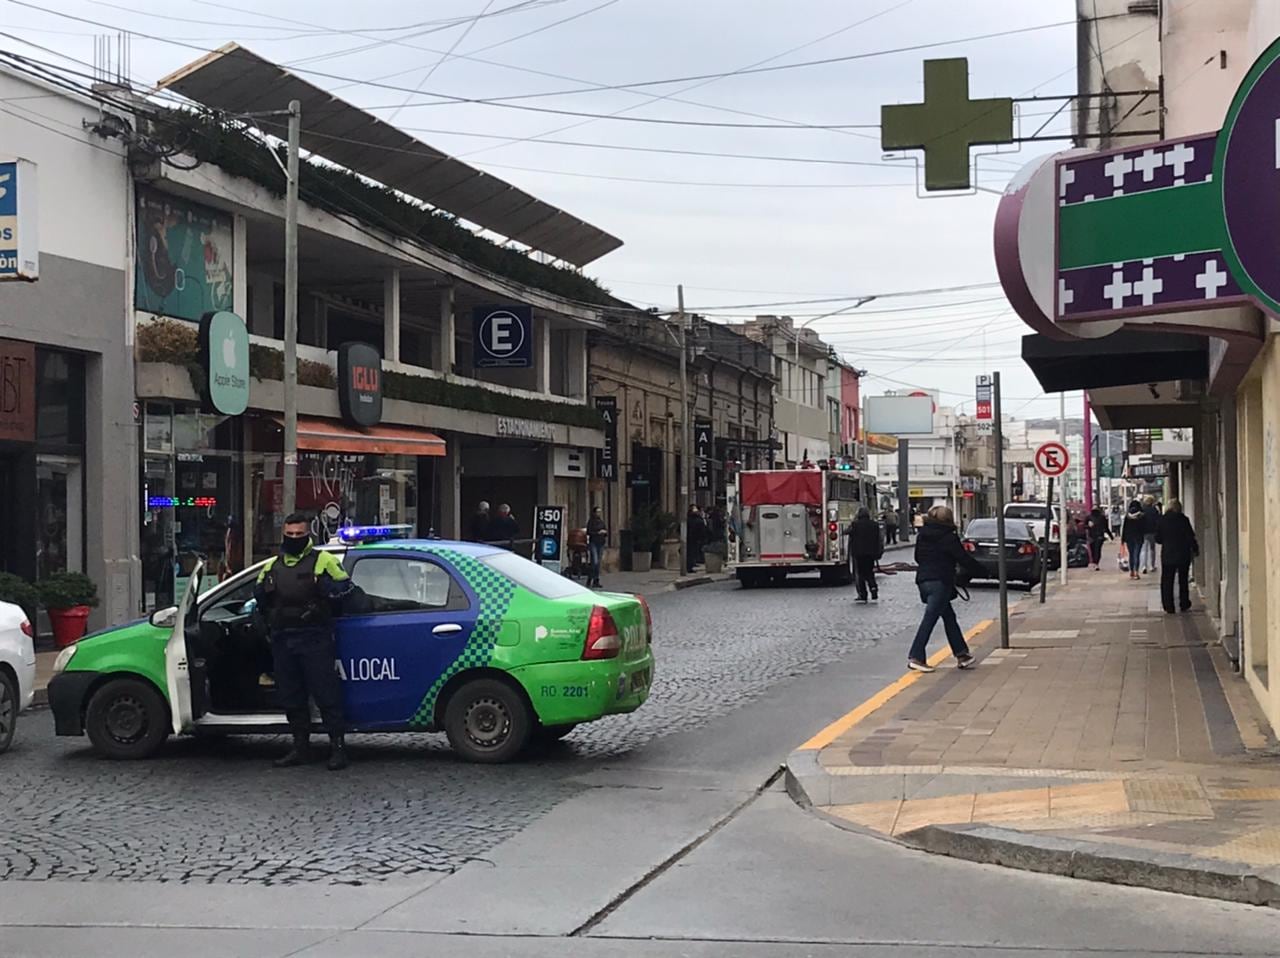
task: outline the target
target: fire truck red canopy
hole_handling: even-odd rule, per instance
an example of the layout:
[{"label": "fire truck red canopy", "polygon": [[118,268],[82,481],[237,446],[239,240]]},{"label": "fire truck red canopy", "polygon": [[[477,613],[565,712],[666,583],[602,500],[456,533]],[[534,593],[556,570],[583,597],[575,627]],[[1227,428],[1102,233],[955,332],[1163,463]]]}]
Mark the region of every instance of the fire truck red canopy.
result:
[{"label": "fire truck red canopy", "polygon": [[818,470],[743,471],[740,475],[740,505],[745,506],[800,504],[818,506],[823,505],[823,489],[824,473]]}]

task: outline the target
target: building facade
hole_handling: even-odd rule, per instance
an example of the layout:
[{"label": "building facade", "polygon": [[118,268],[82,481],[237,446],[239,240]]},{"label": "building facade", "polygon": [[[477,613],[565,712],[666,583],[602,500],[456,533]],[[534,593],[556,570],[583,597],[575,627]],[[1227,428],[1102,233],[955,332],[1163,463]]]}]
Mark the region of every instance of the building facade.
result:
[{"label": "building facade", "polygon": [[[997,258],[1007,294],[1035,334],[1024,340],[1023,355],[1048,392],[1084,387],[1104,430],[1190,430],[1177,449],[1161,448],[1161,455],[1129,449],[1130,471],[1144,459],[1167,467],[1168,477],[1155,487],[1183,501],[1200,538],[1194,577],[1223,642],[1273,725],[1280,721],[1280,683],[1270,679],[1269,662],[1280,657],[1280,597],[1270,585],[1280,570],[1280,543],[1275,516],[1280,483],[1273,468],[1280,362],[1275,346],[1276,300],[1256,264],[1272,261],[1271,247],[1247,240],[1238,224],[1262,222],[1255,211],[1264,200],[1232,156],[1250,157],[1273,137],[1272,96],[1255,96],[1254,82],[1273,73],[1280,50],[1280,7],[1268,0],[1221,0],[1212,4],[1090,3],[1080,4],[1081,55],[1080,92],[1102,106],[1090,112],[1079,146],[1091,152],[1039,160],[1024,170],[1002,200],[996,231]],[[1209,182],[1216,201],[1205,220],[1216,233],[1211,241],[1200,243],[1195,218],[1175,217],[1169,229],[1143,228],[1105,250],[1074,246],[1076,239],[1102,236],[1092,217],[1129,217],[1135,205],[1176,205]],[[1112,90],[1157,90],[1158,110],[1139,128],[1117,122],[1130,109],[1111,110]],[[1124,56],[1107,54],[1105,74],[1085,45],[1099,30],[1146,37]],[[1238,139],[1233,131],[1254,108],[1264,132]],[[1105,193],[1087,184],[1094,170],[1108,177]],[[1152,487],[1120,481],[1125,493]]]},{"label": "building facade", "polygon": [[612,533],[605,563],[616,568],[632,518],[646,509],[677,516],[683,463],[683,424],[692,423],[695,461],[690,476],[690,502],[703,508],[724,507],[726,482],[738,469],[767,468],[773,462],[774,363],[768,348],[729,327],[695,316],[688,319],[689,416],[684,415],[679,364],[679,332],[676,324],[648,314],[634,311],[609,315],[605,329],[591,332],[589,376],[592,402],[616,415],[605,469],[598,452],[590,494],[591,504],[600,506]]},{"label": "building facade", "polygon": [[[76,95],[10,72],[0,73],[0,91],[16,99],[41,97],[40,116],[27,123],[20,110],[0,118],[11,152],[39,168],[40,276],[36,282],[0,285],[3,368],[32,377],[2,430],[3,486],[29,528],[4,546],[3,568],[32,579],[62,568],[84,569],[105,595],[100,617],[114,621],[172,603],[198,560],[216,575],[226,575],[275,551],[283,517],[284,197],[279,169],[253,138],[201,116],[164,112],[118,89]],[[305,161],[299,216],[297,506],[311,513],[320,539],[349,524],[405,524],[421,535],[484,535],[471,520],[476,502],[510,503],[523,540],[532,537],[534,506],[558,503],[585,517],[592,456],[605,442],[604,421],[588,402],[587,339],[618,302],[578,272],[511,250],[354,178]],[[226,312],[249,334],[244,356],[230,340],[201,345],[201,321]],[[245,389],[245,404],[229,414],[210,401],[210,376],[229,377]],[[380,400],[380,416],[357,422],[343,403],[353,390]],[[557,242],[608,236],[562,213]],[[342,359],[354,345],[368,348],[373,358],[352,366]]]}]

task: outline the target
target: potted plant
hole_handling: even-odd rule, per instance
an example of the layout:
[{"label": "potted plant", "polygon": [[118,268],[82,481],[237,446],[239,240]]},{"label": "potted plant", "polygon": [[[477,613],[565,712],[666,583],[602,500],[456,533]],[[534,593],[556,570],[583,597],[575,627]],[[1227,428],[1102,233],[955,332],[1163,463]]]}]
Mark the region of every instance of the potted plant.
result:
[{"label": "potted plant", "polygon": [[41,580],[36,587],[41,604],[46,608],[57,647],[64,648],[76,642],[84,635],[90,610],[99,604],[96,586],[88,576],[77,572],[60,572]]},{"label": "potted plant", "polygon": [[703,551],[706,573],[714,574],[723,572],[725,559],[727,555],[727,543],[718,540],[710,542],[704,546]]},{"label": "potted plant", "polygon": [[23,609],[30,621],[34,622],[39,598],[36,588],[20,577],[10,573],[0,573],[0,601],[8,602],[17,605]]},{"label": "potted plant", "polygon": [[652,567],[653,550],[660,540],[660,533],[657,521],[657,510],[651,507],[646,507],[633,515],[630,525],[632,540],[632,570],[638,572],[649,572]]}]

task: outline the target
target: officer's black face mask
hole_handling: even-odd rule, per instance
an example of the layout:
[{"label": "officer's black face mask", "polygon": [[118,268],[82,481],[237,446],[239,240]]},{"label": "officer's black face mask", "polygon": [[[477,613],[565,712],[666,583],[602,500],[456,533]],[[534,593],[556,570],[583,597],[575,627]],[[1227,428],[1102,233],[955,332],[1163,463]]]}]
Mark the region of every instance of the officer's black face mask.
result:
[{"label": "officer's black face mask", "polygon": [[286,555],[297,556],[303,553],[310,542],[310,536],[295,537],[284,536],[282,540],[282,550]]}]

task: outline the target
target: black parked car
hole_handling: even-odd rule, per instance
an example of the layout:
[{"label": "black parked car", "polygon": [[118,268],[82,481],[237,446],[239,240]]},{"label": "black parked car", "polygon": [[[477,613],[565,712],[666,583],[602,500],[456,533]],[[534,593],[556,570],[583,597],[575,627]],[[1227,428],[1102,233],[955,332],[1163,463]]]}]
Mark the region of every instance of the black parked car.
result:
[{"label": "black parked car", "polygon": [[[1007,581],[1022,582],[1033,585],[1039,582],[1041,577],[1041,565],[1040,548],[1034,528],[1026,521],[1014,519],[1004,519],[1006,569]],[[985,578],[998,579],[998,531],[995,518],[979,518],[971,521],[965,531],[963,539],[964,548],[982,565],[987,574]]]}]

